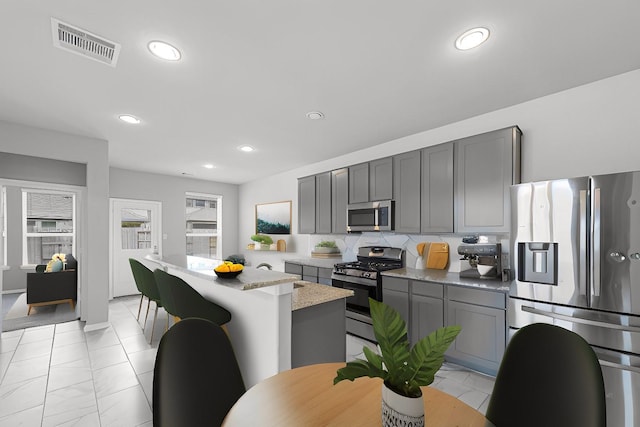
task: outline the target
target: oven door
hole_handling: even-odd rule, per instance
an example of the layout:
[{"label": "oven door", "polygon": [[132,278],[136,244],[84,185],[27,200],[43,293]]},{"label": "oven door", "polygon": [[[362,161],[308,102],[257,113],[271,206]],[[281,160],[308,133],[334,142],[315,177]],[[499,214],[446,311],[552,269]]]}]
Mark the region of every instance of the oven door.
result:
[{"label": "oven door", "polygon": [[332,277],[332,286],[354,291],[354,295],[346,298],[347,311],[351,311],[370,317],[370,313],[369,298],[380,300],[378,293],[377,280],[334,274]]}]

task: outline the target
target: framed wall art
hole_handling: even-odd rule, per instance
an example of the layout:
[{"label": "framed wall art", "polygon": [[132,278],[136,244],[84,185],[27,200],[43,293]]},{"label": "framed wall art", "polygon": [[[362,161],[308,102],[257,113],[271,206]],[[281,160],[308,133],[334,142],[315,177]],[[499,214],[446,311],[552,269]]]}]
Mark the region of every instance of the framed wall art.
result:
[{"label": "framed wall art", "polygon": [[291,215],[292,201],[283,201],[281,202],[277,202],[261,204],[256,204],[255,208],[256,224],[256,234],[291,234]]}]

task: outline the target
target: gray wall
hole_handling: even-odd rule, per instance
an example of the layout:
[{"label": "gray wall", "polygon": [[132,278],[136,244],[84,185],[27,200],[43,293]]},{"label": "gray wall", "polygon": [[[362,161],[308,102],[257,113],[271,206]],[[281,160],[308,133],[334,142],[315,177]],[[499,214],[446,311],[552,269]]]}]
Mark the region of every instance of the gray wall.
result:
[{"label": "gray wall", "polygon": [[[108,258],[109,237],[108,204],[109,188],[108,145],[107,141],[0,121],[0,152],[85,164],[86,168],[86,191],[79,201],[79,231],[76,247],[79,264],[79,301],[81,313],[81,319],[86,321],[88,327],[108,321],[108,307],[109,285],[108,276],[104,274],[104,264]],[[55,174],[58,168],[54,167],[48,172]],[[24,179],[21,175],[12,179]]]},{"label": "gray wall", "polygon": [[219,195],[223,196],[222,252],[223,258],[238,251],[238,186],[234,184],[226,184],[194,179],[134,171],[116,168],[111,168],[109,176],[110,182],[110,197],[118,198],[157,201],[162,202],[162,232],[167,238],[162,243],[163,256],[184,255],[186,251],[185,244],[185,233],[186,229],[185,214],[185,192],[192,192]]}]

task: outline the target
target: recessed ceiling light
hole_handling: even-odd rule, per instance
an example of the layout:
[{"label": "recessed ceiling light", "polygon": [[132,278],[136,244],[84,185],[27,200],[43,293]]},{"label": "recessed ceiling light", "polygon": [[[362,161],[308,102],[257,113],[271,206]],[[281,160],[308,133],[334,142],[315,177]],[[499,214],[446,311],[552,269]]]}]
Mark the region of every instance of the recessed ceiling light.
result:
[{"label": "recessed ceiling light", "polygon": [[322,119],[324,118],[324,114],[321,112],[314,111],[306,113],[306,117],[312,120],[317,120]]},{"label": "recessed ceiling light", "polygon": [[469,30],[465,32],[456,39],[455,44],[456,48],[460,50],[468,50],[474,48],[478,46],[487,40],[489,36],[489,29],[482,27],[477,27]]},{"label": "recessed ceiling light", "polygon": [[244,152],[250,152],[254,151],[254,148],[251,146],[247,145],[243,145],[243,146],[238,147],[238,149]]},{"label": "recessed ceiling light", "polygon": [[126,114],[122,114],[118,116],[120,120],[130,124],[138,124],[142,121],[136,117],[132,115]]},{"label": "recessed ceiling light", "polygon": [[206,164],[204,165],[203,166],[203,167],[209,169],[213,169],[215,166],[211,164]]},{"label": "recessed ceiling light", "polygon": [[172,61],[177,61],[181,59],[181,54],[179,50],[173,46],[167,43],[160,41],[152,41],[148,43],[148,48],[151,53],[157,57],[165,60]]}]

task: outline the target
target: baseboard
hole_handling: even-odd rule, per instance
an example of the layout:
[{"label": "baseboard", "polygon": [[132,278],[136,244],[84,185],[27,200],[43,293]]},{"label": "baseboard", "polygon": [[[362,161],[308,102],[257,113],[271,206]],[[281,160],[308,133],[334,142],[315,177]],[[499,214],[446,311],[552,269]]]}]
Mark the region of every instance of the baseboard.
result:
[{"label": "baseboard", "polygon": [[98,323],[90,324],[85,325],[84,330],[84,332],[89,332],[93,331],[107,328],[111,326],[110,322],[102,322]]},{"label": "baseboard", "polygon": [[24,293],[26,292],[26,288],[22,289],[6,290],[4,290],[2,292],[3,296],[5,294]]}]

